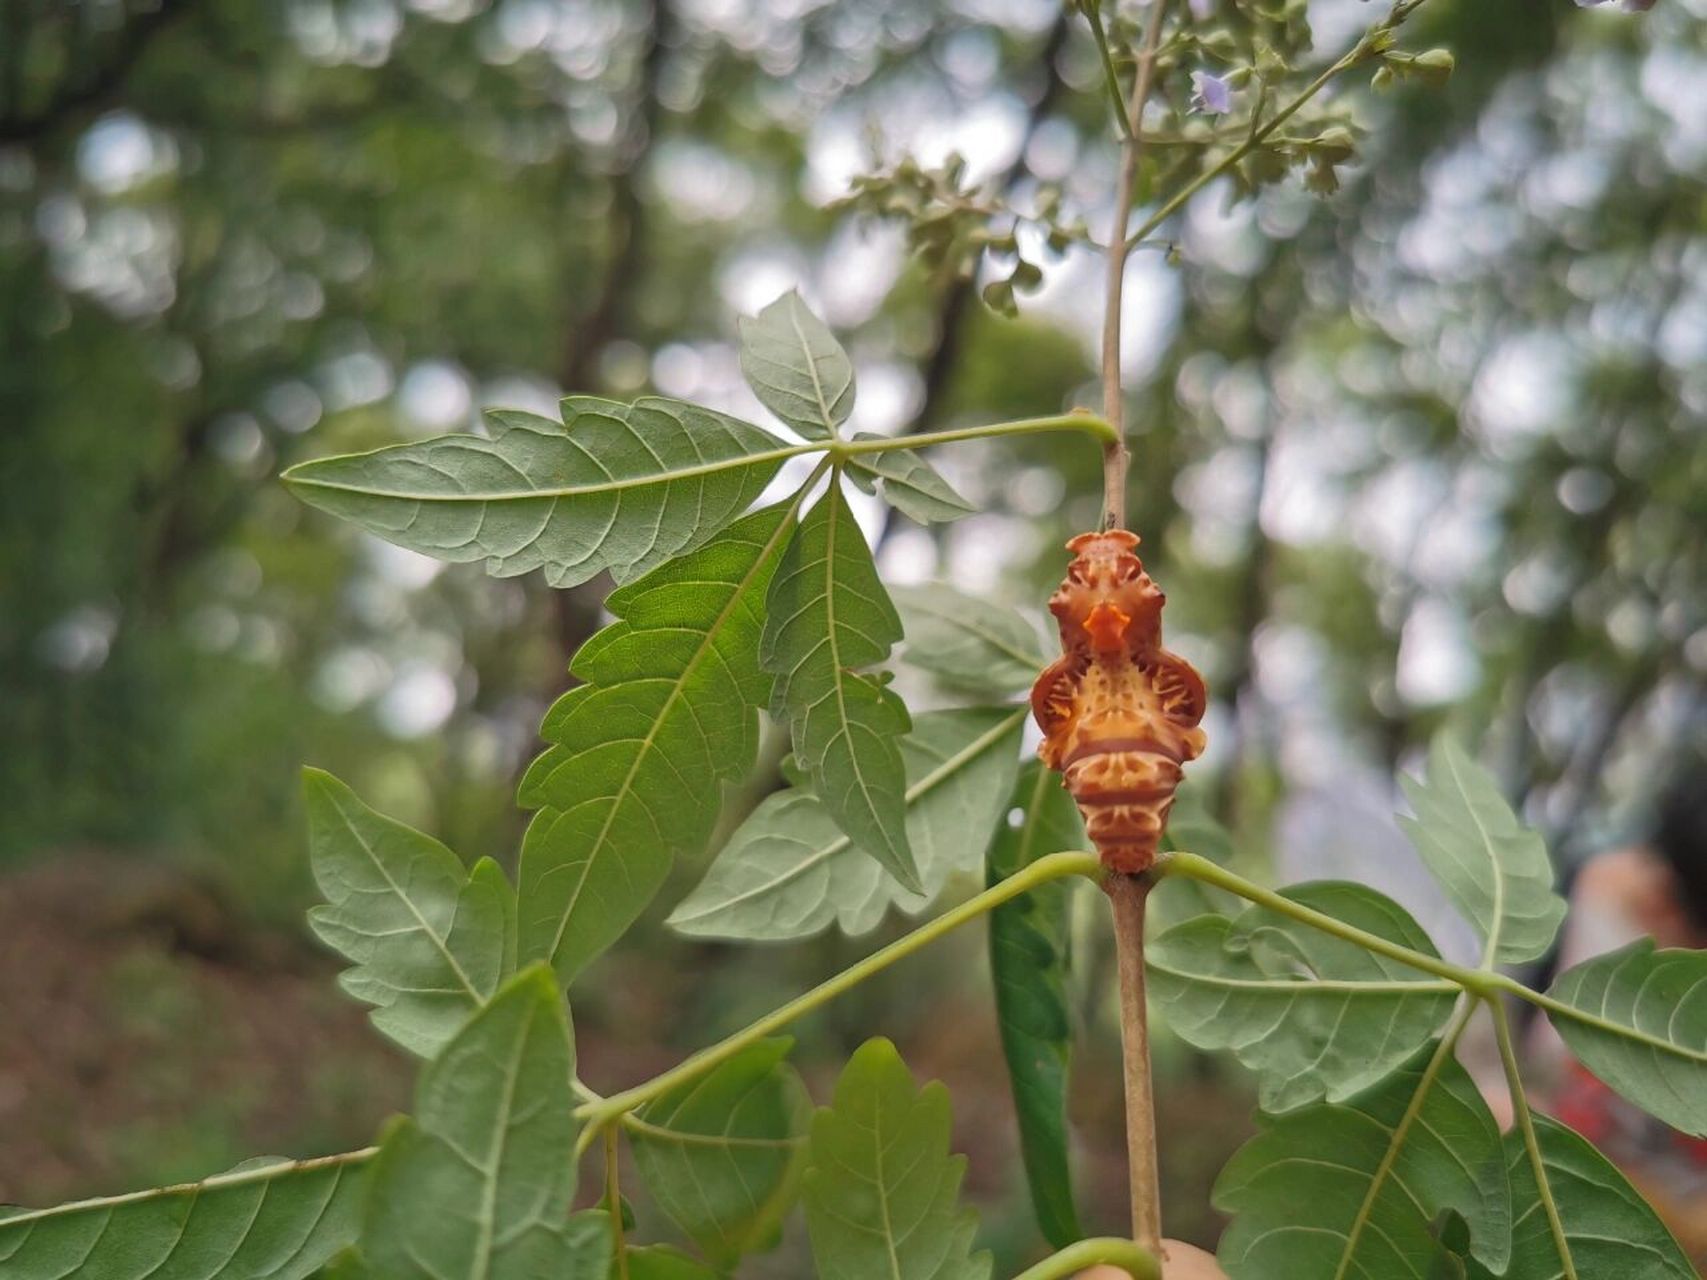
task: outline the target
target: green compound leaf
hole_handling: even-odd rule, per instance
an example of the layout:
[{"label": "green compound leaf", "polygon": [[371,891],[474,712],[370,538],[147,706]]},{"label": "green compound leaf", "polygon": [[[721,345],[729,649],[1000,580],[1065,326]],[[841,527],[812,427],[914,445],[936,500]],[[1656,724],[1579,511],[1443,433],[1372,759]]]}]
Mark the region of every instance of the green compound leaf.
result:
[{"label": "green compound leaf", "polygon": [[899,743],[910,724],[906,706],[881,678],[857,670],[883,661],[902,634],[900,621],[880,581],[866,540],[849,512],[839,484],[833,479],[825,494],[801,522],[771,582],[760,652],[762,666],[776,675],[772,704],[776,714],[789,720],[797,760],[835,823],[904,885],[917,891],[922,885],[905,829],[905,776]]},{"label": "green compound leaf", "polygon": [[1432,743],[1424,779],[1403,779],[1403,787],[1415,811],[1415,818],[1400,818],[1421,856],[1460,912],[1473,924],[1486,942],[1484,966],[1520,963],[1536,959],[1549,949],[1565,912],[1565,901],[1553,892],[1554,873],[1540,834],[1522,826],[1503,798],[1493,777],[1476,763],[1450,735],[1442,733]]},{"label": "green compound leaf", "polygon": [[793,1200],[812,1106],[798,1075],[783,1061],[793,1042],[781,1039],[756,1043],[701,1079],[681,1086],[648,1104],[627,1122],[637,1168],[657,1204],[694,1242],[714,1266],[727,1272],[742,1255],[775,1244],[783,1215]]},{"label": "green compound leaf", "polygon": [[1655,950],[1652,940],[1644,940],[1576,966],[1559,977],[1549,995],[1581,1013],[1581,1018],[1550,1010],[1552,1023],[1577,1057],[1596,1075],[1630,1101],[1675,1128],[1696,1136],[1707,1136],[1707,951]]},{"label": "green compound leaf", "polygon": [[951,1116],[948,1092],[939,1081],[918,1089],[891,1041],[873,1038],[856,1051],[838,1081],[832,1106],[819,1109],[813,1120],[804,1183],[808,1228],[820,1280],[988,1280],[993,1262],[988,1253],[971,1254],[977,1219],[958,1199],[966,1161],[949,1153]]},{"label": "green compound leaf", "polygon": [[[1054,881],[996,907],[989,917],[989,946],[998,1024],[1013,1093],[1028,1184],[1040,1230],[1051,1245],[1061,1249],[1082,1237],[1074,1206],[1066,1115],[1071,1029],[1065,989],[1069,962],[1069,901],[1067,885]],[[1083,827],[1076,805],[1055,774],[1033,760],[1022,769],[1009,807],[1021,817],[999,827],[988,857],[988,882],[993,885],[1050,852],[1085,847]]]},{"label": "green compound leaf", "polygon": [[255,1159],[205,1181],[35,1211],[0,1211],[0,1275],[15,1280],[302,1280],[357,1237],[363,1165],[373,1154],[370,1150],[310,1160]]},{"label": "green compound leaf", "polygon": [[562,697],[547,716],[541,733],[551,744],[527,772],[520,789],[521,804],[540,808],[524,839],[520,869],[523,955],[551,960],[565,984],[622,934],[655,895],[675,858],[701,852],[716,822],[723,784],[751,769],[758,745],[758,715],[772,683],[756,662],[765,595],[791,526],[791,509],[784,504],[748,515],[687,555],[610,594],[605,605],[619,620],[595,635],[576,653],[570,672],[586,682]]},{"label": "green compound leaf", "polygon": [[1472,1249],[1497,1269],[1505,1266],[1513,1217],[1499,1130],[1475,1084],[1453,1058],[1425,1053],[1375,1088],[1344,1104],[1324,1104],[1266,1121],[1261,1132],[1235,1154],[1218,1179],[1213,1194],[1214,1205],[1234,1215],[1219,1247],[1218,1259],[1232,1280],[1432,1280],[1448,1260],[1447,1250],[1434,1238],[1433,1223],[1448,1210],[1467,1221]]},{"label": "green compound leaf", "polygon": [[813,791],[797,789],[773,794],[738,828],[698,886],[672,913],[668,923],[686,935],[758,940],[793,939],[816,933],[834,923],[851,936],[874,929],[892,904],[913,915],[925,907],[955,871],[975,872],[1013,784],[1025,711],[1012,708],[987,708],[929,713],[919,716],[903,747],[908,784],[905,794],[906,830],[919,862],[923,893],[907,891],[842,833]]},{"label": "green compound leaf", "polygon": [[[1153,998],[1171,1026],[1186,1042],[1205,1050],[1230,1050],[1259,1077],[1262,1109],[1276,1114],[1322,1099],[1341,1101],[1377,1083],[1433,1037],[1450,1013],[1458,988],[1257,905],[1232,918],[1215,915],[1193,918],[1159,935],[1147,950]],[[1366,886],[1341,882],[1318,882],[1285,889],[1286,898],[1433,957],[1436,953],[1428,937],[1402,907]]]},{"label": "green compound leaf", "polygon": [[[1510,1267],[1503,1272],[1504,1280],[1564,1280],[1569,1274],[1584,1280],[1697,1280],[1697,1274],[1666,1227],[1623,1175],[1588,1142],[1567,1127],[1539,1114],[1533,1118],[1549,1192],[1557,1207],[1570,1257],[1570,1271],[1561,1260],[1520,1131],[1506,1134],[1505,1144],[1515,1215]],[[1467,1271],[1472,1280],[1491,1280],[1501,1273],[1471,1260]]]},{"label": "green compound leaf", "polygon": [[808,308],[795,290],[779,296],[755,318],[738,322],[742,374],[760,401],[784,422],[809,440],[831,439],[852,410],[855,395],[853,367],[844,349],[825,325]]},{"label": "green compound leaf", "polygon": [[1016,611],[970,596],[944,583],[895,589],[891,593],[904,624],[906,643],[901,656],[911,665],[930,672],[951,686],[1004,696],[1028,690],[1048,660],[1042,653],[1035,628]]},{"label": "green compound leaf", "polygon": [[485,858],[470,871],[444,844],[370,809],[343,783],[323,771],[308,769],[303,774],[313,875],[328,903],[311,909],[308,919],[317,937],[353,962],[338,981],[348,994],[375,1007],[370,1016],[376,1028],[407,1050],[432,1058],[515,968],[515,897],[500,867]]},{"label": "green compound leaf", "polygon": [[[919,524],[952,522],[975,512],[976,508],[950,486],[937,470],[914,451],[895,449],[869,454],[852,454],[847,465],[847,476],[861,490],[875,495]],[[861,441],[881,438],[869,433],[859,433],[853,439]]]},{"label": "green compound leaf", "polygon": [[389,1131],[373,1168],[361,1244],[374,1273],[389,1280],[534,1280],[567,1272],[576,1253],[568,1222],[576,1177],[572,1038],[562,998],[550,968],[536,964],[510,980],[421,1073],[413,1117],[402,1118]]},{"label": "green compound leaf", "polygon": [[563,422],[517,411],[493,411],[486,416],[492,436],[455,435],[298,464],[283,479],[301,499],[406,548],[453,563],[482,560],[494,576],[514,576],[542,567],[550,584],[563,587],[586,581],[607,568],[620,583],[700,544],[751,504],[787,457],[799,451],[756,427],[696,405],[647,397],[628,405],[579,395],[562,401]]}]

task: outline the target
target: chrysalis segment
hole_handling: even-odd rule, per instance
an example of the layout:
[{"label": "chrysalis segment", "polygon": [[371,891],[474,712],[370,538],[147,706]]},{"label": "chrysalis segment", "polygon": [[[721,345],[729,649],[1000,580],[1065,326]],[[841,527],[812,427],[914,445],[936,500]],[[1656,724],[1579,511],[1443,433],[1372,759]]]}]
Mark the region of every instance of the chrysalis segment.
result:
[{"label": "chrysalis segment", "polygon": [[1044,734],[1039,753],[1046,766],[1062,772],[1105,867],[1122,872],[1140,872],[1153,863],[1184,764],[1200,755],[1206,740],[1199,726],[1208,701],[1202,678],[1188,662],[1161,647],[1161,612],[1166,600],[1135,554],[1138,536],[1123,530],[1078,535],[1066,545],[1076,555],[1049,606],[1059,625],[1063,656],[1043,671],[1032,690],[1033,712]]}]

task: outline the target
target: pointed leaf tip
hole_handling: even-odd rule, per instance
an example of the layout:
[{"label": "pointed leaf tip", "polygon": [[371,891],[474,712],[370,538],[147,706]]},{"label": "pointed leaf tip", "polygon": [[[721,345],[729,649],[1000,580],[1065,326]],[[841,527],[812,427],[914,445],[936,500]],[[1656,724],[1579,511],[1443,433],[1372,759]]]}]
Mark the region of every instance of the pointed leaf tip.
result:
[{"label": "pointed leaf tip", "polygon": [[789,290],[760,311],[757,317],[739,321],[740,361],[744,377],[760,401],[784,422],[808,439],[827,439],[834,436],[851,412],[854,400],[854,375],[851,360],[828,328],[806,305],[796,290]]},{"label": "pointed leaf tip", "polygon": [[813,1254],[821,1276],[885,1276],[893,1280],[988,1280],[993,1263],[989,1253],[972,1253],[977,1217],[959,1201],[966,1158],[950,1154],[950,1106],[946,1089],[937,1081],[919,1089],[892,1042],[879,1038],[865,1042],[853,1055],[837,1083],[832,1104],[819,1110],[812,1121],[803,1191]]},{"label": "pointed leaf tip", "polygon": [[905,773],[899,740],[911,725],[907,709],[895,691],[864,670],[884,661],[903,634],[899,617],[877,573],[868,544],[852,516],[839,485],[833,483],[798,526],[771,581],[760,648],[760,663],[775,676],[772,705],[789,720],[796,757],[827,811],[863,852],[874,858],[903,885],[917,893],[923,885],[905,827]]},{"label": "pointed leaf tip", "polygon": [[1541,835],[1520,823],[1493,778],[1450,733],[1442,732],[1432,741],[1424,777],[1401,780],[1416,816],[1400,818],[1423,860],[1459,911],[1474,925],[1486,943],[1486,965],[1523,963],[1541,957],[1553,943],[1567,906],[1554,890],[1555,874]]},{"label": "pointed leaf tip", "polygon": [[370,809],[346,784],[322,770],[304,769],[304,794],[309,823],[311,872],[327,901],[308,915],[315,936],[352,962],[339,981],[345,992],[374,1007],[370,1016],[377,1029],[413,1053],[431,1058],[490,997],[514,962],[515,896],[501,870],[488,862],[466,872],[460,859],[439,841]]}]

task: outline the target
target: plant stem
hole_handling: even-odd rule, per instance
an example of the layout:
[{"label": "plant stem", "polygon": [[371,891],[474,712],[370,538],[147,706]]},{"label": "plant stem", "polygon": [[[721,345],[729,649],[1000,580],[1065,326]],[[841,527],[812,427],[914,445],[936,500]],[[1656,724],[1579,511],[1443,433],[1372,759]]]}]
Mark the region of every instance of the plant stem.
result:
[{"label": "plant stem", "polygon": [[[1112,905],[1118,976],[1132,1239],[1157,1257],[1161,1248],[1160,1193],[1145,990],[1144,923],[1150,879],[1115,874],[1104,883]],[[1124,528],[1127,520],[1126,487],[1131,456],[1125,441],[1120,359],[1124,277],[1130,252],[1126,237],[1143,146],[1142,116],[1151,92],[1168,0],[1151,0],[1132,94],[1121,114],[1124,134],[1107,257],[1101,357],[1103,416],[1114,431],[1103,450],[1104,495],[1102,529]],[[1093,4],[1086,9],[1100,45],[1104,43],[1098,12]],[[1104,57],[1111,90],[1118,96],[1119,87],[1105,49]]]},{"label": "plant stem", "polygon": [[1146,1006],[1144,950],[1145,908],[1153,880],[1146,876],[1114,874],[1103,883],[1112,905],[1118,968],[1130,1206],[1133,1238],[1139,1245],[1155,1254],[1161,1250],[1161,1224],[1157,1142]]},{"label": "plant stem", "polygon": [[1550,1232],[1562,1269],[1561,1280],[1579,1280],[1567,1237],[1548,1180],[1516,1055],[1508,1016],[1498,994],[1484,997],[1493,1018],[1500,1055],[1513,1108],[1535,1179],[1538,1195],[1548,1220]]},{"label": "plant stem", "polygon": [[613,1254],[616,1267],[615,1280],[628,1280],[629,1274],[622,1210],[618,1164],[619,1156],[619,1132],[617,1126],[610,1126],[605,1131],[604,1141],[606,1186],[605,1197],[610,1218]]},{"label": "plant stem", "polygon": [[[913,449],[954,442],[1004,436],[1066,430],[1083,431],[1106,443],[1118,439],[1118,430],[1108,422],[1088,412],[1076,411],[1065,414],[904,436],[844,441],[828,447],[838,457],[900,449]],[[823,448],[825,444],[814,444],[812,448]]]},{"label": "plant stem", "polygon": [[1100,10],[1100,0],[1091,0],[1083,8],[1090,26],[1102,65],[1105,81],[1113,106],[1113,113],[1122,136],[1130,142],[1135,138],[1135,122],[1130,120],[1111,53]]},{"label": "plant stem", "polygon": [[[1163,854],[1151,872],[1158,875],[1178,874],[1216,886],[1290,918],[1421,971],[1443,978],[1483,998],[1515,984],[1493,971],[1468,968],[1399,944],[1303,905],[1256,884],[1200,856],[1188,853]],[[1517,994],[1533,994],[1520,987]]]},{"label": "plant stem", "polygon": [[1379,39],[1397,29],[1424,0],[1400,0],[1394,4],[1387,17],[1370,29],[1345,53],[1310,82],[1298,95],[1279,110],[1225,157],[1188,183],[1167,200],[1125,242],[1129,252],[1152,234],[1202,188],[1237,164],[1318,94],[1324,87],[1345,70],[1366,60]]},{"label": "plant stem", "polygon": [[1155,1253],[1129,1240],[1108,1237],[1081,1240],[1054,1254],[1021,1273],[1014,1280],[1068,1280],[1084,1269],[1099,1264],[1111,1265],[1121,1268],[1134,1280],[1161,1280],[1161,1266]]},{"label": "plant stem", "polygon": [[700,1051],[652,1079],[597,1102],[586,1102],[576,1107],[575,1114],[584,1124],[577,1151],[584,1151],[606,1127],[626,1113],[679,1086],[692,1081],[753,1044],[816,1009],[963,924],[1044,883],[1073,875],[1099,880],[1103,874],[1099,858],[1087,852],[1059,852],[1045,856],[984,891],[944,913],[714,1045]]},{"label": "plant stem", "polygon": [[1132,96],[1124,114],[1126,139],[1121,148],[1121,161],[1108,249],[1101,359],[1104,416],[1114,429],[1114,438],[1104,444],[1104,496],[1103,529],[1122,528],[1126,522],[1126,482],[1130,460],[1123,429],[1123,401],[1120,377],[1121,319],[1124,275],[1132,244],[1125,238],[1143,144],[1140,131],[1143,111],[1151,92],[1155,62],[1167,0],[1152,0]]}]

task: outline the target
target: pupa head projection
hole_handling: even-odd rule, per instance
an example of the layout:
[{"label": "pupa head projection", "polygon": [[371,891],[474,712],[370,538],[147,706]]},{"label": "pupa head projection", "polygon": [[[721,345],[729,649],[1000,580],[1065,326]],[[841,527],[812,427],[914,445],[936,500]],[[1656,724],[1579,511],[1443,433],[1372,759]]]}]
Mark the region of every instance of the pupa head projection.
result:
[{"label": "pupa head projection", "polygon": [[1140,537],[1125,529],[1081,534],[1065,544],[1074,554],[1062,583],[1048,603],[1060,626],[1064,650],[1108,654],[1123,652],[1130,654],[1159,646],[1161,638],[1161,612],[1167,597],[1145,571],[1136,551]]}]

